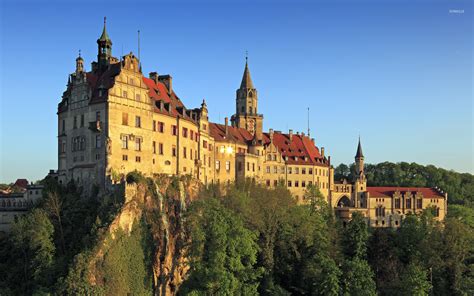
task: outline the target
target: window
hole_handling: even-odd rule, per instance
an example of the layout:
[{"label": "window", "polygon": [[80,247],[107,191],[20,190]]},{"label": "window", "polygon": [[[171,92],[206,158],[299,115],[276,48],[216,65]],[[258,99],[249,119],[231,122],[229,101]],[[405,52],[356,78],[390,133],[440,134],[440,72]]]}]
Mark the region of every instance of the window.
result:
[{"label": "window", "polygon": [[295,169],[295,174],[299,174],[299,169],[297,166]]},{"label": "window", "polygon": [[252,163],[252,171],[255,172],[255,163]]},{"label": "window", "polygon": [[304,181],[302,181],[302,184],[301,184],[303,188],[306,188],[306,182]]},{"label": "window", "polygon": [[80,126],[83,127],[84,127],[84,114],[81,115],[81,119]]},{"label": "window", "polygon": [[312,186],[312,181],[309,181],[308,184],[310,186]]},{"label": "window", "polygon": [[141,157],[140,156],[136,156],[136,162],[141,162]]},{"label": "window", "polygon": [[163,143],[159,143],[159,150],[158,150],[160,155],[163,155],[163,151],[164,151],[163,147]]},{"label": "window", "polygon": [[203,130],[207,130],[207,125],[206,124],[202,124],[202,128]]},{"label": "window", "polygon": [[193,160],[193,151],[191,147],[190,150],[190,159]]},{"label": "window", "polygon": [[176,125],[172,125],[172,135],[175,136],[177,135],[177,126]]},{"label": "window", "polygon": [[73,128],[76,129],[77,127],[77,118],[78,117],[74,116]]},{"label": "window", "polygon": [[141,127],[141,118],[140,116],[136,116],[135,119],[135,126],[139,128]]},{"label": "window", "polygon": [[64,118],[62,121],[62,132],[64,133],[66,129],[65,122]]},{"label": "window", "polygon": [[308,169],[308,174],[312,175],[313,173],[313,169],[311,168]]},{"label": "window", "polygon": [[275,166],[273,168],[273,173],[276,174],[278,173],[278,168],[279,167]]},{"label": "window", "polygon": [[177,153],[176,146],[172,146],[172,156],[175,157],[176,157]]},{"label": "window", "polygon": [[101,137],[100,135],[96,135],[95,140],[95,148],[101,148]]},{"label": "window", "polygon": [[141,149],[142,139],[137,137],[135,140],[135,150],[137,151],[141,151]]},{"label": "window", "polygon": [[295,187],[299,187],[299,181],[295,181]]},{"label": "window", "polygon": [[272,160],[275,161],[276,161],[276,154],[273,154],[272,156]]},{"label": "window", "polygon": [[221,161],[217,160],[215,162],[215,168],[218,172],[220,169],[220,162]]},{"label": "window", "polygon": [[128,125],[128,113],[122,113],[122,125]]},{"label": "window", "polygon": [[154,140],[152,143],[152,148],[153,154],[156,154],[156,143]]},{"label": "window", "polygon": [[385,217],[385,208],[381,206],[380,206],[376,208],[376,216],[379,217]]},{"label": "window", "polygon": [[418,209],[422,209],[422,199],[417,199],[417,207]]},{"label": "window", "polygon": [[302,168],[301,172],[302,174],[306,174],[306,168]]},{"label": "window", "polygon": [[226,171],[229,172],[230,172],[230,161],[226,161]]},{"label": "window", "polygon": [[292,169],[293,168],[289,167],[288,167],[287,171],[288,169],[288,174],[292,174]]},{"label": "window", "polygon": [[186,147],[183,147],[183,158],[185,158],[186,160],[187,156],[187,151]]},{"label": "window", "polygon": [[270,173],[270,166],[266,166],[266,173]]},{"label": "window", "polygon": [[154,119],[152,122],[152,131],[156,131],[156,122]]},{"label": "window", "polygon": [[193,130],[190,130],[190,139],[193,140],[194,140],[194,134]]},{"label": "window", "polygon": [[285,172],[285,167],[283,166],[281,166],[280,171],[281,174],[284,174]]},{"label": "window", "polygon": [[394,205],[395,209],[400,209],[400,200],[401,199],[397,198],[395,200],[395,207]]},{"label": "window", "polygon": [[124,161],[128,161],[128,156],[126,155],[122,155],[122,160]]},{"label": "window", "polygon": [[128,136],[124,135],[120,138],[122,138],[122,149],[128,149]]},{"label": "window", "polygon": [[61,143],[61,147],[60,149],[61,153],[65,153],[66,151],[66,140],[63,140]]},{"label": "window", "polygon": [[140,94],[136,94],[136,101],[141,101],[141,97]]},{"label": "window", "polygon": [[266,186],[269,187],[270,187],[270,180],[266,180]]},{"label": "window", "polygon": [[273,185],[274,186],[276,187],[278,184],[278,180],[274,180]]},{"label": "window", "polygon": [[122,95],[124,98],[128,98],[128,94],[127,91],[124,90],[122,93]]},{"label": "window", "polygon": [[411,209],[411,199],[409,198],[407,199],[406,200],[406,207],[407,209]]},{"label": "window", "polygon": [[292,181],[288,181],[288,187],[292,187]]},{"label": "window", "polygon": [[250,164],[251,163],[247,162],[247,171],[250,171]]},{"label": "window", "polygon": [[188,134],[188,129],[183,127],[182,132],[182,136],[185,138],[187,138]]},{"label": "window", "polygon": [[158,130],[160,133],[164,133],[164,123],[162,122],[158,122]]},{"label": "window", "polygon": [[97,111],[96,114],[96,121],[100,121],[101,120],[101,116],[100,111]]},{"label": "window", "polygon": [[437,206],[434,212],[434,215],[435,217],[439,217],[440,212],[440,208],[438,207]]},{"label": "window", "polygon": [[208,142],[204,140],[203,143],[203,148],[208,148]]}]

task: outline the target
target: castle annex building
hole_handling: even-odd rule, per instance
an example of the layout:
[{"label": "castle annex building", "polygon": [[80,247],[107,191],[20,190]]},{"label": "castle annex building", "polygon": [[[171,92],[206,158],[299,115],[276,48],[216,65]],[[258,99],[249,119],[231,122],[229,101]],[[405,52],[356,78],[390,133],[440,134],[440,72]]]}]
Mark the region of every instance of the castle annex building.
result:
[{"label": "castle annex building", "polygon": [[76,71],[69,76],[67,87],[58,106],[58,172],[60,181],[65,182],[72,180],[85,187],[95,184],[105,189],[130,171],[137,170],[145,174],[192,175],[204,184],[229,182],[251,178],[269,187],[284,183],[299,202],[304,202],[304,194],[307,186],[316,185],[340,217],[349,218],[352,211],[361,211],[373,226],[397,226],[404,215],[434,206],[440,219],[444,219],[447,207],[447,195],[439,190],[428,188],[367,187],[364,171],[364,158],[360,141],[355,158],[358,176],[353,182],[335,182],[330,157],[325,154],[324,148],[317,148],[313,139],[303,133],[284,133],[270,129],[267,133],[263,131],[263,117],[258,108],[259,94],[251,78],[249,67],[246,61],[242,80],[236,92],[236,108],[234,114],[222,124],[208,122],[208,108],[204,100],[198,108],[188,109],[174,91],[172,77],[152,72],[147,77],[143,75],[140,62],[133,52],[118,59],[112,56],[112,41],[108,35],[105,24],[102,33],[97,41],[98,47],[97,61],[93,61],[91,70],[86,72],[83,59],[80,55],[76,60]]}]

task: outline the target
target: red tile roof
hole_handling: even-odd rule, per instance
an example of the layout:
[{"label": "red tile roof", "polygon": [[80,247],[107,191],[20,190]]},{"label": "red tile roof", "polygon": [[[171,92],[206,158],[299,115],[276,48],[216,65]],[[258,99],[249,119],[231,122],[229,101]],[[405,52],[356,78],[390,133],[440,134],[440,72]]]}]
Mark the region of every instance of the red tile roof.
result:
[{"label": "red tile roof", "polygon": [[226,139],[225,134],[225,125],[213,123],[209,123],[210,131],[211,136],[217,141],[234,141],[241,144],[248,145],[252,141],[253,137],[246,129],[242,128],[233,127],[229,125],[228,128],[228,135]]},{"label": "red tile roof", "polygon": [[434,198],[443,197],[445,196],[433,188],[422,187],[418,188],[414,187],[367,187],[367,192],[369,192],[370,196],[377,197],[392,197],[395,192],[398,191],[403,194],[407,192],[414,194],[417,192],[421,192],[424,198]]},{"label": "red tile roof", "polygon": [[21,188],[25,188],[25,190],[28,185],[28,183],[27,179],[17,179],[15,183],[13,184],[16,186]]},{"label": "red tile roof", "polygon": [[[273,135],[273,144],[277,147],[279,151],[284,157],[288,157],[287,164],[325,165],[323,166],[329,165],[326,159],[322,157],[317,147],[313,143],[309,137],[297,134],[292,134],[292,138],[291,142],[289,134],[285,134],[276,132]],[[270,145],[270,137],[269,133],[264,133],[264,139],[265,145]]]}]

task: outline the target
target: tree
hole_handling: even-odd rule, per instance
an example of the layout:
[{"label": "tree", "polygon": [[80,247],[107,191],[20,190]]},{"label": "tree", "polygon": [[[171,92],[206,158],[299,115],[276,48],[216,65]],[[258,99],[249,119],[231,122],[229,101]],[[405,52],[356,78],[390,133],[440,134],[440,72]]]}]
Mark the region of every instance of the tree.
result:
[{"label": "tree", "polygon": [[432,286],[428,279],[428,275],[427,271],[420,266],[414,263],[410,263],[406,268],[404,273],[401,275],[400,290],[402,291],[402,295],[406,295],[421,296],[428,295],[430,290],[432,289]]},{"label": "tree", "polygon": [[13,246],[18,251],[10,250],[14,253],[22,254],[16,259],[18,265],[22,270],[18,285],[20,286],[23,294],[28,294],[43,287],[48,287],[51,283],[49,276],[52,267],[55,250],[53,242],[53,236],[54,228],[47,215],[42,209],[33,209],[30,213],[20,218],[13,226],[11,234],[11,239]]},{"label": "tree", "polygon": [[373,296],[377,295],[376,290],[376,286],[374,280],[373,281],[374,276],[373,272],[366,260],[356,257],[351,260],[346,260],[344,267],[344,277],[343,294],[346,295],[369,296]]},{"label": "tree", "polygon": [[256,263],[258,248],[256,235],[244,227],[242,220],[232,212],[225,208],[216,198],[209,198],[202,201],[197,202],[191,206],[188,218],[191,237],[191,243],[189,247],[190,269],[188,278],[183,284],[181,290],[182,294],[192,293],[196,295],[223,294],[257,295],[258,281],[262,271],[254,267]]},{"label": "tree", "polygon": [[342,240],[344,253],[348,259],[357,258],[363,259],[366,258],[367,248],[367,244],[369,236],[368,228],[367,223],[361,213],[357,212],[352,212],[352,218],[349,222],[344,230]]},{"label": "tree", "polygon": [[335,180],[348,179],[350,174],[350,168],[345,164],[341,163],[335,168],[334,173],[334,178]]}]

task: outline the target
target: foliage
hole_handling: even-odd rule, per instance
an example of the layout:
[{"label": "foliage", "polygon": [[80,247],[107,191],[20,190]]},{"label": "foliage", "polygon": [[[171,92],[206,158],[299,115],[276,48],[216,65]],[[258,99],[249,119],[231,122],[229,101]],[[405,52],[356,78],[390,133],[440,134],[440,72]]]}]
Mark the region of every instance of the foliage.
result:
[{"label": "foliage", "polygon": [[258,248],[255,234],[244,227],[241,219],[225,207],[217,199],[209,198],[194,204],[188,218],[190,231],[193,235],[189,250],[190,266],[191,271],[187,280],[182,285],[182,294],[190,293],[194,295],[230,295],[234,294],[243,295],[257,295],[258,279],[261,274],[261,270],[255,267]]},{"label": "foliage", "polygon": [[428,295],[432,287],[431,283],[428,280],[428,276],[427,271],[420,266],[414,263],[410,263],[401,277],[401,286],[400,284],[401,291],[404,295],[423,296]]},{"label": "foliage", "polygon": [[365,219],[360,212],[353,212],[351,221],[346,225],[348,226],[344,229],[343,238],[343,250],[346,257],[351,259],[356,258],[365,259],[367,250],[367,244],[369,236],[367,223]]},{"label": "foliage", "polygon": [[375,283],[373,279],[374,275],[372,270],[367,261],[358,257],[353,258],[355,259],[345,261],[344,269],[343,290],[343,294],[346,295],[371,296],[377,295]]}]

